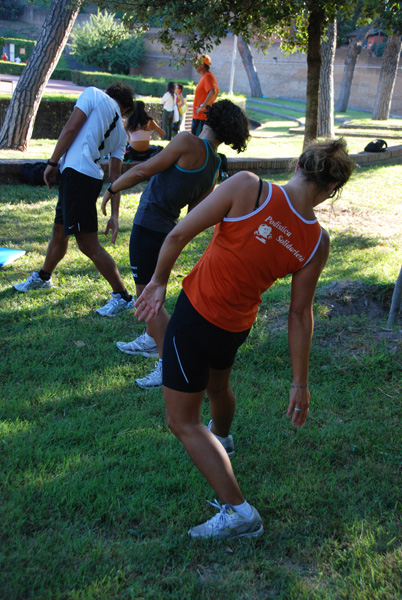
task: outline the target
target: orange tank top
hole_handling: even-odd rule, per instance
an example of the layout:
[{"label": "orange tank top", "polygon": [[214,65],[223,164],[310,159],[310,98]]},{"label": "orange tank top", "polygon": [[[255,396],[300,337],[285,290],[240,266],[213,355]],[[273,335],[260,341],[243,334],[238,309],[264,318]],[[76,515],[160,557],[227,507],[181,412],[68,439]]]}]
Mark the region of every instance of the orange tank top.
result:
[{"label": "orange tank top", "polygon": [[255,320],[262,293],[268,289],[277,279],[296,272],[308,263],[314,255],[321,240],[322,232],[317,219],[310,221],[303,218],[293,207],[284,189],[278,185],[269,184],[268,196],[261,206],[251,213],[237,218],[225,218],[217,224],[211,241],[203,255],[189,274],[183,281],[183,288],[193,307],[208,321],[223,329],[234,332],[239,332],[250,328]]}]

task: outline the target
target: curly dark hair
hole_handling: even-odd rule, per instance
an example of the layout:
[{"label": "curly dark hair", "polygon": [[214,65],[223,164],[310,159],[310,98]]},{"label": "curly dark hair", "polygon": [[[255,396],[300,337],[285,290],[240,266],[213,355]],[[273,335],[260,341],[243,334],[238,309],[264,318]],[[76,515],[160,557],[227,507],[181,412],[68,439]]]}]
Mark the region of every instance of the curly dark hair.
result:
[{"label": "curly dark hair", "polygon": [[135,131],[139,125],[142,128],[152,118],[145,112],[145,105],[143,101],[137,100],[134,111],[132,113],[129,117],[127,121],[126,128],[130,131]]},{"label": "curly dark hair", "polygon": [[220,141],[230,146],[239,153],[245,150],[250,136],[249,129],[249,122],[243,110],[229,100],[221,100],[207,107],[207,116],[206,123],[213,131],[215,135]]},{"label": "curly dark hair", "polygon": [[298,159],[298,165],[305,179],[314,183],[321,189],[326,189],[329,184],[337,182],[338,184],[331,196],[339,195],[340,190],[350,177],[355,167],[353,159],[347,154],[346,143],[342,137],[338,139],[327,139],[323,141],[314,142],[308,146]]},{"label": "curly dark hair", "polygon": [[134,94],[132,88],[128,85],[116,82],[108,86],[106,94],[121,104],[123,107],[132,111],[135,103],[133,98]]}]

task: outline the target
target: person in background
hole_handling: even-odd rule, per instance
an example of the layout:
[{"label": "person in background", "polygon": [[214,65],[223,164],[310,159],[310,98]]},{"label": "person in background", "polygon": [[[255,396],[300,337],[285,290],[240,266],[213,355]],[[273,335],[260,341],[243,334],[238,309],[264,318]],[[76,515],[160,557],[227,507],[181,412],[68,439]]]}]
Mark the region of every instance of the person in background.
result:
[{"label": "person in background", "polygon": [[182,84],[178,83],[175,88],[176,100],[176,105],[179,115],[179,120],[173,123],[172,129],[172,133],[173,137],[179,133],[184,116],[187,109],[187,105],[186,101],[183,96],[183,92],[184,88]]},{"label": "person in background", "polygon": [[125,125],[129,141],[125,154],[124,161],[139,161],[146,160],[161,151],[164,147],[160,146],[150,145],[151,132],[154,131],[162,137],[165,136],[165,131],[145,112],[145,105],[143,101],[137,100],[135,108],[133,112],[128,118]]},{"label": "person in background", "polygon": [[201,75],[201,79],[196,87],[195,92],[193,106],[193,115],[192,128],[191,130],[194,135],[199,135],[201,132],[206,120],[206,111],[208,106],[211,106],[218,96],[219,90],[215,76],[210,71],[211,60],[209,56],[205,54],[201,54],[197,60],[196,71]]},{"label": "person in background", "polygon": [[[155,268],[160,248],[166,236],[176,225],[182,209],[187,206],[189,211],[208,195],[215,185],[221,160],[216,151],[220,143],[225,143],[239,152],[245,149],[249,138],[249,125],[247,117],[240,108],[228,100],[223,100],[208,109],[207,121],[200,136],[195,136],[188,132],[181,132],[156,156],[126,172],[110,186],[104,196],[102,207],[104,212],[107,203],[115,193],[133,186],[146,179],[151,179],[142,195],[134,220],[130,243],[130,262],[138,297],[150,279]],[[150,357],[160,356],[154,370],[145,377],[135,380],[141,388],[153,388],[162,386],[162,352],[164,335],[169,318],[167,311],[163,308],[156,318],[148,324],[145,332],[131,342],[117,342],[118,349],[130,355]]]},{"label": "person in background", "polygon": [[[112,299],[102,308],[97,309],[97,313],[104,316],[113,317],[120,312],[133,309],[134,303],[132,296],[127,291],[113,259],[99,243],[96,202],[102,187],[104,172],[99,163],[104,156],[110,155],[109,166],[110,181],[115,181],[121,173],[121,165],[126,145],[127,137],[122,120],[122,115],[129,113],[134,107],[133,92],[129,86],[116,83],[109,86],[106,93],[94,87],[87,87],[77,100],[71,116],[62,130],[52,155],[48,161],[44,176],[45,183],[50,188],[59,172],[59,160],[61,175],[59,189],[59,195],[51,239],[48,245],[45,261],[39,271],[34,271],[26,281],[13,285],[18,292],[28,292],[38,289],[48,289],[52,287],[52,274],[67,252],[70,235],[74,235],[80,251],[92,260],[95,266],[112,288]],[[107,224],[105,233],[112,232],[112,244],[117,238],[120,194],[113,197],[111,216]]]},{"label": "person in background", "polygon": [[162,129],[166,132],[163,139],[171,141],[172,137],[173,113],[176,98],[175,93],[175,85],[172,81],[167,84],[166,92],[161,99],[161,103],[163,104],[162,119]]},{"label": "person in background", "polygon": [[2,61],[7,61],[9,60],[7,55],[6,52],[4,52],[1,58]]},{"label": "person in background", "polygon": [[[312,309],[317,282],[328,258],[330,236],[319,226],[314,209],[327,199],[333,197],[348,180],[355,164],[347,154],[344,141],[340,139],[311,144],[299,158],[294,175],[284,187],[263,181],[251,172],[240,172],[225,181],[170,232],[161,248],[155,272],[136,303],[136,316],[150,324],[162,309],[171,270],[184,247],[200,233],[215,224],[214,235],[207,249],[182,284],[182,289],[165,334],[163,353],[163,390],[169,427],[181,442],[194,463],[222,501],[211,503],[219,511],[211,519],[189,530],[190,538],[220,538],[259,537],[264,532],[259,512],[244,499],[230,462],[228,451],[235,451],[230,430],[235,411],[235,397],[228,382],[237,350],[246,339],[256,317],[262,294],[278,279],[290,274],[292,279],[288,326],[288,336],[292,376],[287,414],[295,427],[303,427],[308,413],[310,396],[308,385],[309,355],[313,329]],[[200,415],[205,392],[209,397],[211,420],[207,427],[203,426]]]}]

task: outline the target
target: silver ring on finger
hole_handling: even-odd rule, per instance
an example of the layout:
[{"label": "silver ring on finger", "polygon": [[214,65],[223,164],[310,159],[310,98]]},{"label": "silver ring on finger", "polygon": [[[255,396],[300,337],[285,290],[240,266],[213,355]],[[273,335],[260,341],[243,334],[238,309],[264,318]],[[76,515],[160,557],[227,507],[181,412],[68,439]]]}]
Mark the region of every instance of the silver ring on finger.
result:
[{"label": "silver ring on finger", "polygon": [[297,412],[301,412],[302,408],[301,410],[301,407],[296,407],[295,410]]}]

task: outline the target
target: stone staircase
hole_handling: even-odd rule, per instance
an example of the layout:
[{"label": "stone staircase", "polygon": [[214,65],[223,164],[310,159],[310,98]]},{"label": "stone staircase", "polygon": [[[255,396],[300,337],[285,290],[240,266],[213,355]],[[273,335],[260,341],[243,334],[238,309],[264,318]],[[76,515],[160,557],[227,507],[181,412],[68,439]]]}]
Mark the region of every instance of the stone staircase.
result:
[{"label": "stone staircase", "polygon": [[187,100],[188,108],[188,109],[184,116],[184,124],[182,124],[182,130],[188,131],[191,132],[192,118],[193,107],[193,103],[188,101]]}]

